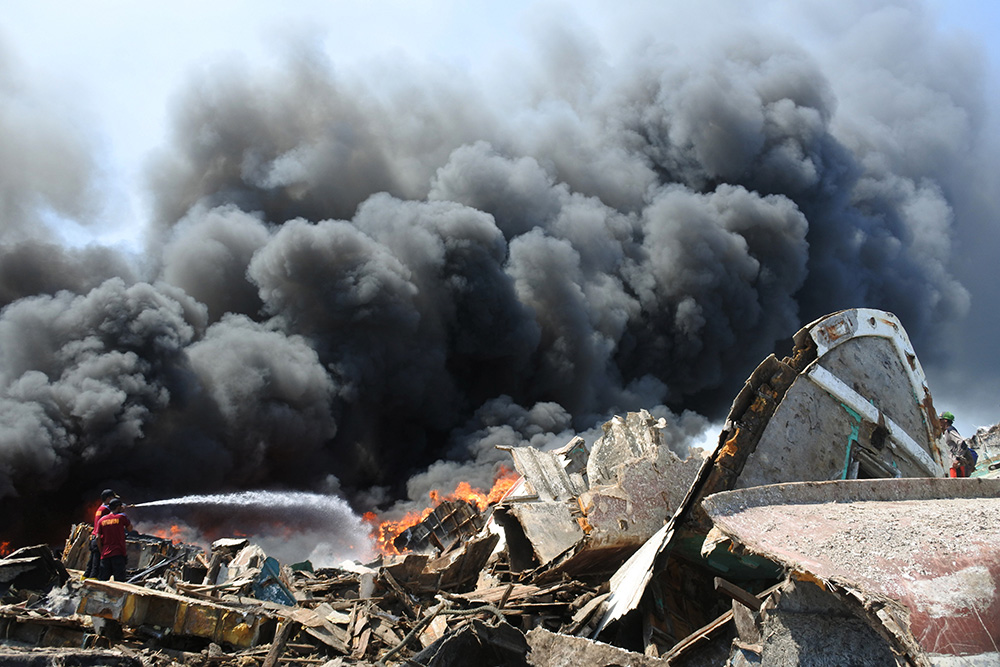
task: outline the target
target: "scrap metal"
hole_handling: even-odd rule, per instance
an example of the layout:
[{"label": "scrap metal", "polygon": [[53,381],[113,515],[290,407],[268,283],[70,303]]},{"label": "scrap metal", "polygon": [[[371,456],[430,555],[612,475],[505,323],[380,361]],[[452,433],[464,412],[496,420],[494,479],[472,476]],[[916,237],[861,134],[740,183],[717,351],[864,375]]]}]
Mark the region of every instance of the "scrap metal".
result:
[{"label": "scrap metal", "polygon": [[903,327],[891,313],[869,309],[850,309],[817,320],[795,334],[792,354],[782,359],[770,354],[752,373],[735,399],[714,450],[707,456],[686,495],[666,524],[612,576],[613,595],[607,600],[597,634],[638,607],[655,572],[666,572],[670,559],[681,559],[705,569],[705,577],[759,578],[766,563],[749,560],[736,564],[712,542],[705,541],[714,526],[699,502],[712,493],[779,482],[836,479],[846,477],[922,477],[943,475],[941,431],[923,372]]},{"label": "scrap metal", "polygon": [[[644,410],[613,417],[592,444],[576,436],[559,449],[507,448],[522,479],[499,502],[483,511],[465,502],[446,501],[399,538],[401,554],[314,570],[310,563],[283,566],[246,539],[218,540],[207,559],[197,548],[144,536],[129,536],[129,569],[144,585],[81,580],[90,528],[75,526],[62,556],[69,576],[52,578],[42,559],[0,561],[0,577],[19,582],[0,594],[0,642],[121,649],[120,655],[141,655],[145,667],[200,663],[228,667],[283,664],[378,665],[417,660],[436,665],[502,661],[506,664],[759,665],[815,664],[910,665],[994,664],[1000,633],[996,582],[1000,573],[994,517],[1000,497],[996,479],[944,480],[940,425],[919,362],[897,318],[882,311],[855,308],[817,320],[796,333],[790,357],[769,356],[754,370],[735,399],[715,445],[703,453],[669,441],[670,424]],[[1000,425],[974,441],[989,451]],[[976,474],[994,474],[988,459]]]},{"label": "scrap metal", "polygon": [[77,613],[116,621],[128,626],[149,626],[162,629],[177,635],[189,635],[244,648],[257,644],[270,626],[271,616],[253,608],[237,608],[126,583],[88,579],[84,581]]},{"label": "scrap metal", "polygon": [[484,520],[477,508],[466,500],[444,500],[418,523],[401,532],[393,541],[394,547],[401,552],[406,551],[423,551],[433,549],[445,551],[460,539],[476,534],[483,526]]}]

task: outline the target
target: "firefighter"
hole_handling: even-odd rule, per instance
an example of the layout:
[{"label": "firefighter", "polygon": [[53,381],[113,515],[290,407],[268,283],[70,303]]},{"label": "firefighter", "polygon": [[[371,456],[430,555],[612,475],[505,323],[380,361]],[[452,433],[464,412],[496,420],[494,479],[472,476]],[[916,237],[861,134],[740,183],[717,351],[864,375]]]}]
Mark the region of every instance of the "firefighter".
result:
[{"label": "firefighter", "polygon": [[113,576],[116,581],[123,582],[126,577],[126,532],[133,532],[132,524],[126,515],[122,511],[122,500],[116,497],[111,499],[108,505],[110,512],[98,521],[97,532],[98,543],[101,553],[99,580],[107,581]]},{"label": "firefighter", "polygon": [[112,489],[105,489],[101,494],[101,499],[102,503],[96,511],[93,521],[93,527],[89,542],[90,557],[86,568],[83,575],[83,579],[97,577],[99,573],[99,569],[101,556],[97,541],[97,527],[100,519],[109,513],[109,509],[108,504],[112,498],[118,497]]}]

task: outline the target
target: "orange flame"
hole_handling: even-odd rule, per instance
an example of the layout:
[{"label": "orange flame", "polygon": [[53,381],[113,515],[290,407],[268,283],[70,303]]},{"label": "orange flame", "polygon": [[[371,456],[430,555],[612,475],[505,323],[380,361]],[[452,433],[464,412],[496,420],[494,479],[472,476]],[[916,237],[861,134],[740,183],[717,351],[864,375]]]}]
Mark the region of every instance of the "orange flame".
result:
[{"label": "orange flame", "polygon": [[86,516],[88,520],[85,522],[93,526],[96,519],[96,514],[99,509],[103,503],[98,501],[88,505]]},{"label": "orange flame", "polygon": [[0,556],[7,556],[10,552],[10,541],[5,541],[0,543]]},{"label": "orange flame", "polygon": [[169,539],[174,545],[185,541],[186,533],[191,531],[173,523],[168,529],[164,528],[157,529],[152,532],[152,534],[163,539]]},{"label": "orange flame", "polygon": [[500,500],[516,483],[520,476],[515,472],[503,465],[495,478],[493,487],[487,492],[472,488],[468,482],[459,482],[452,493],[444,495],[438,490],[429,491],[430,505],[423,510],[408,512],[403,518],[396,520],[381,520],[379,516],[373,512],[366,512],[362,518],[372,526],[371,535],[379,552],[385,555],[400,555],[392,541],[406,529],[423,521],[437,506],[446,501],[464,500],[475,506],[481,511]]}]

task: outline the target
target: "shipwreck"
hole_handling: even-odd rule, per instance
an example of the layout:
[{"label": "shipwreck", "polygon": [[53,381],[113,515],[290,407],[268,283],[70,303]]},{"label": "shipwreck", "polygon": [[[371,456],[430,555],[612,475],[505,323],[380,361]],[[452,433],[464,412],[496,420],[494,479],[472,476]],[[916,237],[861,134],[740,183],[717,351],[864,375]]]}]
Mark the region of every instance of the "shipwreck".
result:
[{"label": "shipwreck", "polygon": [[[900,322],[884,310],[851,309],[817,320],[793,335],[791,355],[764,359],[739,391],[713,448],[690,451],[669,439],[666,420],[643,410],[611,418],[592,444],[577,436],[557,449],[508,448],[518,479],[502,496],[479,505],[449,498],[389,540],[397,554],[315,571],[309,563],[280,564],[245,539],[218,540],[209,551],[146,536],[130,538],[128,582],[80,581],[87,527],[74,528],[59,559],[37,546],[0,560],[0,658],[13,664],[56,664],[70,656],[80,664],[163,665],[179,663],[271,667],[276,664],[557,665],[786,665],[799,664],[908,665],[995,664],[1000,661],[997,586],[1000,569],[993,516],[1000,501],[1000,483],[984,465],[980,479],[945,479],[941,429],[921,366]],[[984,452],[994,442],[992,429],[977,440]]]}]

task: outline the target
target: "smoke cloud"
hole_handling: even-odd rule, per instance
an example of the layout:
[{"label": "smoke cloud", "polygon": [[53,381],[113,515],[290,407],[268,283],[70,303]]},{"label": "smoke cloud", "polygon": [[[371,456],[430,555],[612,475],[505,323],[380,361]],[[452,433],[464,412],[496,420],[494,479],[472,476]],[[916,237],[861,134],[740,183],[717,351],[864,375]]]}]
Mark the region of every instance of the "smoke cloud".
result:
[{"label": "smoke cloud", "polygon": [[[724,413],[749,371],[807,321],[842,308],[876,306],[898,314],[926,365],[946,361],[939,351],[960,334],[977,288],[955,270],[957,252],[997,209],[995,197],[961,203],[981,181],[969,156],[988,128],[983,73],[972,49],[941,35],[916,3],[884,3],[838,10],[829,35],[812,41],[757,28],[688,30],[680,18],[621,54],[601,51],[592,32],[548,31],[525,76],[496,85],[416,63],[397,63],[395,77],[378,70],[345,73],[305,46],[274,72],[235,65],[205,70],[178,92],[171,141],[149,162],[153,212],[141,268],[109,248],[62,248],[49,234],[30,235],[49,208],[73,217],[93,208],[86,143],[25,113],[0,115],[0,144],[37,157],[29,170],[15,170],[9,149],[0,155],[0,408],[0,531],[15,540],[58,539],[108,485],[132,501],[256,489],[338,492],[359,511],[420,502],[433,487],[449,491],[459,476],[485,488],[509,457],[495,446],[560,446],[578,433],[593,440],[611,415],[644,408],[666,419],[681,451]],[[0,77],[9,77],[14,64],[0,59]]]}]

